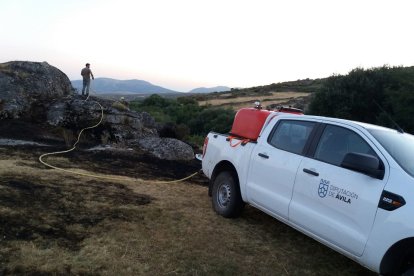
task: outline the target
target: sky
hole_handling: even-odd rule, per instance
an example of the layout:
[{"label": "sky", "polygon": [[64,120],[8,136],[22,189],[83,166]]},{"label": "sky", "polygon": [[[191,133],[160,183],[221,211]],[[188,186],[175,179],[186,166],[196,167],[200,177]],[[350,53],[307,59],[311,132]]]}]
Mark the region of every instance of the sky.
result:
[{"label": "sky", "polygon": [[414,66],[414,15],[414,0],[244,0],[0,0],[0,63],[14,60],[45,61],[61,70],[72,80],[81,79],[80,71],[88,61],[95,76],[119,79],[141,79],[169,89],[185,92],[198,87],[212,87],[222,85],[232,87],[250,87],[309,78],[322,78],[337,74],[346,74],[356,67],[369,68],[383,66]]}]

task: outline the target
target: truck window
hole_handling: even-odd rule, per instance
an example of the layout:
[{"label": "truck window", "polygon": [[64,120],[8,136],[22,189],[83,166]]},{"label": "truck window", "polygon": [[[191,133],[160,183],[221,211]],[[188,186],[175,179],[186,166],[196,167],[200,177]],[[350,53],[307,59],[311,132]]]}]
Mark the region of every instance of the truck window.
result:
[{"label": "truck window", "polygon": [[382,128],[377,128],[373,129],[367,129],[379,142],[387,151],[400,166],[409,174],[414,177],[414,136],[410,134],[406,133],[400,133],[395,130],[386,129]]},{"label": "truck window", "polygon": [[328,125],[325,129],[321,137],[315,152],[315,159],[335,165],[340,166],[345,155],[350,152],[360,153],[374,155],[372,156],[377,156],[376,154],[364,139],[354,132],[348,129],[341,127],[330,125]]},{"label": "truck window", "polygon": [[279,149],[287,151],[298,154],[302,154],[304,147],[311,132],[316,123],[314,122],[303,121],[289,120],[282,120],[277,124],[269,137],[268,142],[271,145]]}]

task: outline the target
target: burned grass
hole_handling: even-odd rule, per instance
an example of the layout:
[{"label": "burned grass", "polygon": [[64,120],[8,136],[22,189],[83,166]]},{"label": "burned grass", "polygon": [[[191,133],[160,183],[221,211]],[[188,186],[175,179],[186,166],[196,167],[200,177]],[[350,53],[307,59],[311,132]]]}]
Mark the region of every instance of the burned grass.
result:
[{"label": "burned grass", "polygon": [[51,181],[38,178],[28,178],[27,176],[3,175],[0,181],[0,200],[1,204],[0,217],[0,235],[2,242],[21,240],[34,242],[41,247],[53,243],[69,250],[79,250],[80,244],[89,234],[89,230],[94,227],[105,219],[125,221],[133,221],[137,219],[129,210],[121,207],[126,205],[134,207],[150,203],[152,198],[147,195],[134,193],[128,188],[121,184],[108,183],[91,180],[83,182],[71,177],[66,177],[64,181]]},{"label": "burned grass", "polygon": [[[80,168],[87,168],[90,170],[101,173],[109,173],[148,180],[153,180],[155,175],[158,180],[165,181],[179,179],[186,177],[195,172],[199,171],[201,168],[201,164],[198,160],[186,161],[179,161],[161,160],[144,153],[136,152],[98,151],[94,152],[70,152],[67,156],[71,163]],[[205,178],[197,178],[201,181],[200,184],[206,184]]]},{"label": "burned grass", "polygon": [[[36,160],[41,150],[35,149],[0,148],[0,251],[0,275],[18,274],[25,275],[233,275],[365,275],[370,273],[357,264],[248,205],[240,218],[231,220],[220,217],[212,211],[210,199],[207,195],[207,188],[202,181],[194,180],[171,184],[161,184],[151,180],[168,179],[176,173],[187,174],[192,167],[185,164],[156,162],[152,164],[140,165],[152,161],[144,156],[127,159],[100,153],[92,156],[85,153],[51,159],[63,166],[74,166],[93,173],[124,175],[125,180],[130,175],[130,181],[109,181],[77,176],[46,168]],[[136,180],[138,176],[149,177],[145,180]]]}]

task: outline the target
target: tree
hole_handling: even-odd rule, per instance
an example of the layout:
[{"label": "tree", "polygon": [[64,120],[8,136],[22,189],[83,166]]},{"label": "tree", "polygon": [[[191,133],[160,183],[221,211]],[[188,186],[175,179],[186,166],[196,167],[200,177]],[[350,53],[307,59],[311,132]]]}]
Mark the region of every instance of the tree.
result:
[{"label": "tree", "polygon": [[414,99],[414,67],[396,67],[392,68],[384,66],[378,68],[368,69],[366,70],[359,68],[352,70],[347,76],[337,75],[332,76],[323,83],[319,92],[315,93],[309,107],[308,113],[316,115],[328,116],[342,118],[376,124],[387,126],[393,125],[389,118],[391,117],[398,121],[402,128],[410,132],[414,132],[414,124],[411,119],[414,114],[413,108],[407,103],[413,103]]},{"label": "tree", "polygon": [[171,137],[181,139],[185,139],[190,138],[202,141],[209,131],[214,131],[224,133],[229,132],[233,121],[235,112],[227,109],[201,106],[200,107],[195,99],[187,97],[181,97],[177,99],[166,99],[158,95],[153,95],[141,101],[134,101],[129,105],[132,110],[149,112],[161,125],[159,130],[162,137]]}]

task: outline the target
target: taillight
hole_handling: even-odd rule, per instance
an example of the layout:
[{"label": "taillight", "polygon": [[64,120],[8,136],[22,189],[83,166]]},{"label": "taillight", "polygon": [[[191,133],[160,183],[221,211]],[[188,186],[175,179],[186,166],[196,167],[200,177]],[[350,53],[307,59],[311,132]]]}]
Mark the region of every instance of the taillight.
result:
[{"label": "taillight", "polygon": [[207,136],[204,141],[203,148],[203,155],[202,156],[204,157],[207,150],[207,147],[209,139]]}]

